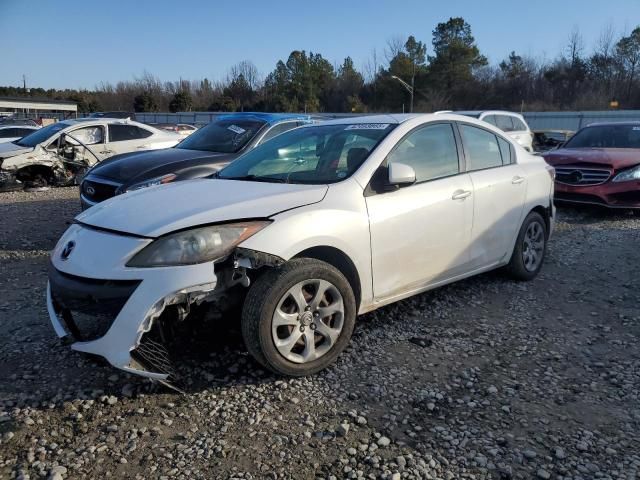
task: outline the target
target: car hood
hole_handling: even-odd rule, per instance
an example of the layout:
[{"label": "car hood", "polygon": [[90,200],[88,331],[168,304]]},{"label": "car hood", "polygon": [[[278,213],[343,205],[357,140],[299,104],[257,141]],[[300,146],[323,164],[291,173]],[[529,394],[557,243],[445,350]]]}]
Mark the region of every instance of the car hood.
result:
[{"label": "car hood", "polygon": [[27,151],[32,150],[32,148],[19,146],[11,142],[4,143],[0,143],[0,159],[4,158],[8,158],[14,156],[24,153]]},{"label": "car hood", "polygon": [[174,148],[128,153],[112,157],[101,162],[92,169],[90,174],[116,181],[123,184],[130,184],[169,173],[175,173],[180,170],[197,164],[210,163],[223,163],[230,160],[229,155],[218,153]]},{"label": "car hood", "polygon": [[576,166],[589,164],[613,168],[614,170],[618,170],[640,164],[640,149],[591,148],[560,149],[545,153],[544,158],[551,166],[574,165]]},{"label": "car hood", "polygon": [[196,179],[137,190],[107,200],[92,207],[76,217],[78,222],[99,228],[148,237],[157,237],[173,231],[206,224],[252,218],[267,218],[283,211],[319,202],[323,199],[328,189],[328,185],[306,185],[211,179]]}]

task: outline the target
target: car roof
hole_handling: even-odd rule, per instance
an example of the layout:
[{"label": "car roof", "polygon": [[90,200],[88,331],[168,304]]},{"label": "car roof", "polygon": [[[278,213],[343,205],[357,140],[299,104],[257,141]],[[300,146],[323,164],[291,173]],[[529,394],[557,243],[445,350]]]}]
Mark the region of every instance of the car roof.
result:
[{"label": "car roof", "polygon": [[613,122],[601,122],[591,123],[585,126],[584,128],[596,126],[640,126],[640,121],[625,121],[615,122],[611,121]]},{"label": "car roof", "polygon": [[304,114],[288,114],[253,112],[239,112],[221,115],[216,119],[224,120],[235,119],[258,120],[270,124],[288,120],[296,120],[311,121],[310,115]]},{"label": "car roof", "polygon": [[485,114],[493,114],[510,115],[520,117],[522,117],[522,115],[516,112],[501,110],[467,110],[463,111],[459,111],[447,112],[448,113],[453,113],[461,115],[477,115],[477,116]]},{"label": "car roof", "polygon": [[37,130],[41,128],[39,126],[27,125],[21,125],[17,124],[19,125],[0,125],[0,129],[19,128],[23,128]]},{"label": "car roof", "polygon": [[401,124],[407,121],[418,118],[425,120],[473,121],[474,119],[452,112],[441,112],[437,113],[407,114],[388,114],[361,116],[355,117],[350,116],[321,122],[316,125],[347,124],[361,124],[376,123]]}]

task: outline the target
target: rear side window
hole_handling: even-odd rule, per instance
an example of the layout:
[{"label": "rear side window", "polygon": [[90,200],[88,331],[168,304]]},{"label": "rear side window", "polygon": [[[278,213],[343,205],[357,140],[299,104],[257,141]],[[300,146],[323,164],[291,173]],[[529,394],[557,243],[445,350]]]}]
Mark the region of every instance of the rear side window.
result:
[{"label": "rear side window", "polygon": [[421,128],[411,133],[400,142],[387,158],[389,163],[401,163],[409,165],[415,169],[417,183],[453,175],[459,173],[458,154],[452,124],[437,124]]},{"label": "rear side window", "polygon": [[514,126],[514,131],[526,131],[527,127],[520,119],[516,117],[512,117],[512,119]]},{"label": "rear side window", "polygon": [[512,121],[513,117],[504,115],[496,115],[496,123],[495,125],[502,130],[506,132],[509,132],[514,130],[514,125]]},{"label": "rear side window", "polygon": [[497,136],[486,130],[468,125],[460,125],[460,129],[465,149],[468,171],[480,170],[500,166],[503,164],[502,155],[498,142]]},{"label": "rear side window", "polygon": [[497,137],[503,165],[507,165],[512,163],[512,149],[511,144],[502,138]]},{"label": "rear side window", "polygon": [[153,134],[149,131],[134,125],[123,125],[113,124],[109,126],[109,141],[112,142],[134,140],[146,138]]},{"label": "rear side window", "polygon": [[19,129],[13,128],[9,128],[5,129],[1,129],[0,132],[0,138],[4,138],[21,137],[25,135],[20,135],[17,133]]}]

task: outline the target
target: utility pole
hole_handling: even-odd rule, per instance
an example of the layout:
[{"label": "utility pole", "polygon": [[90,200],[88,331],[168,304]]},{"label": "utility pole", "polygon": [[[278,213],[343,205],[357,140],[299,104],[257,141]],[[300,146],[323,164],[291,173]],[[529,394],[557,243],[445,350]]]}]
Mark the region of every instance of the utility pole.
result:
[{"label": "utility pole", "polygon": [[[409,91],[410,95],[410,113],[413,113],[413,109],[414,89],[413,85],[414,81],[414,77],[412,75],[411,83],[412,81],[412,85],[410,85],[406,82],[397,76],[394,75],[390,78],[392,78],[399,81],[406,90]],[[404,103],[403,105],[403,114],[404,112]]]},{"label": "utility pole", "polygon": [[22,77],[23,81],[23,89],[26,94],[27,89],[26,91],[26,77],[23,73]]}]

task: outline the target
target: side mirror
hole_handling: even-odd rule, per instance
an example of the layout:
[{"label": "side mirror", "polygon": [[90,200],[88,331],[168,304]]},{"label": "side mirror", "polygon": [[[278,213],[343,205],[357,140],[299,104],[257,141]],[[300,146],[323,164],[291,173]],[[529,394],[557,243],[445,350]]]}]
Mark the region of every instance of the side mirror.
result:
[{"label": "side mirror", "polygon": [[398,163],[390,163],[388,167],[388,180],[389,184],[394,185],[403,186],[412,184],[416,182],[416,177],[415,170],[410,166],[406,164]]}]

